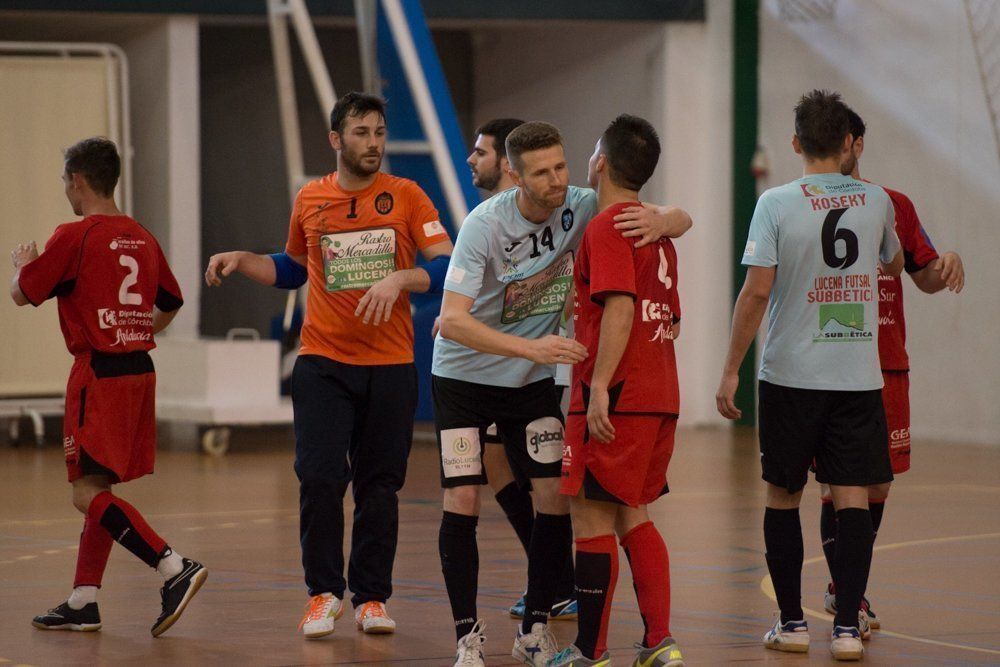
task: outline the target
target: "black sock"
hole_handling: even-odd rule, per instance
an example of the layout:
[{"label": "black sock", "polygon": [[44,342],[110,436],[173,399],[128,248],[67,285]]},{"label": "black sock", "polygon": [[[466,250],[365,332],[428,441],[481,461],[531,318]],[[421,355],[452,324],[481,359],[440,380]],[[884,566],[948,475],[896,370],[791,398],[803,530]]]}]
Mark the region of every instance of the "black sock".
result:
[{"label": "black sock", "polygon": [[885,500],[878,502],[869,501],[869,510],[871,514],[873,533],[873,543],[877,536],[882,519],[885,505]]},{"label": "black sock", "polygon": [[444,511],[439,534],[439,550],[443,573],[456,627],[456,639],[460,639],[471,631],[477,620],[477,611],[476,607],[479,563],[479,558],[476,538],[477,516],[470,516]]},{"label": "black sock", "polygon": [[568,554],[561,578],[556,591],[556,601],[559,602],[566,600],[575,599],[576,596],[574,590],[575,581],[574,564],[572,548]]},{"label": "black sock", "polygon": [[834,569],[834,561],[836,546],[836,532],[837,528],[836,517],[836,511],[832,501],[823,501],[821,506],[820,527],[821,544],[831,577]]},{"label": "black sock", "polygon": [[515,482],[511,482],[494,495],[496,499],[516,533],[523,547],[526,554],[528,554],[534,521],[534,510],[532,500],[529,492],[521,487]]},{"label": "black sock", "polygon": [[578,630],[574,644],[586,658],[597,659],[607,649],[607,636],[609,616],[618,574],[618,545],[614,535],[604,535],[591,538],[584,538],[577,540],[576,593],[579,607]]},{"label": "black sock", "polygon": [[863,594],[867,585],[873,546],[873,536],[871,515],[868,509],[847,508],[837,511],[837,547],[833,575],[837,598],[837,613],[834,624],[846,627],[858,627],[858,615]]},{"label": "black sock", "polygon": [[764,520],[765,556],[781,613],[781,623],[805,619],[801,606],[801,574],[804,556],[804,549],[798,508],[782,510],[766,507]]},{"label": "black sock", "polygon": [[565,567],[567,553],[571,553],[572,529],[570,516],[545,514],[539,512],[535,518],[528,560],[528,589],[526,597],[525,614],[522,624],[522,632],[529,633],[534,623],[547,623],[560,577]]}]

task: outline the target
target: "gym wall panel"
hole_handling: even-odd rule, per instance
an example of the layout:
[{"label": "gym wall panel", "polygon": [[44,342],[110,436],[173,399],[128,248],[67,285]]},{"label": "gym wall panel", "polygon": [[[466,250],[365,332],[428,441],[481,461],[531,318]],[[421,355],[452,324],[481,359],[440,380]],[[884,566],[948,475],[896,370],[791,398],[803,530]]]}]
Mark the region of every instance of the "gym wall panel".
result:
[{"label": "gym wall panel", "polygon": [[[0,248],[4,250],[5,276],[11,276],[8,252],[19,242],[35,240],[40,252],[57,225],[77,219],[66,200],[60,176],[63,170],[62,150],[84,137],[108,134],[107,66],[103,60],[46,57],[4,56],[0,59],[0,90],[4,90],[0,113],[0,206],[3,218],[0,228]],[[18,309],[6,295],[0,302],[0,396],[47,394],[62,394],[72,359],[66,350],[60,330],[54,300],[37,309],[30,306]]]}]

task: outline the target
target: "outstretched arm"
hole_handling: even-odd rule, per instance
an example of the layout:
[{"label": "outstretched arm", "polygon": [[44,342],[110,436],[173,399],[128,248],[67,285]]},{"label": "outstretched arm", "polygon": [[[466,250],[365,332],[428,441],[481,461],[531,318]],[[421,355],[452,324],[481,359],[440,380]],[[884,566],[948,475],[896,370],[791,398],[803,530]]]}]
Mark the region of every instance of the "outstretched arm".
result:
[{"label": "outstretched arm", "polygon": [[571,339],[555,335],[549,335],[539,339],[528,339],[498,331],[481,322],[471,315],[470,311],[474,302],[473,298],[445,289],[441,310],[439,335],[481,352],[510,357],[522,357],[539,364],[574,363],[581,361],[587,356],[586,347]]},{"label": "outstretched arm", "polygon": [[918,271],[910,274],[915,285],[922,291],[929,294],[935,293],[946,288],[956,293],[962,292],[965,282],[964,266],[961,257],[953,251],[942,253],[939,258]]},{"label": "outstretched arm", "polygon": [[[238,272],[263,285],[275,286],[279,273],[276,261],[271,255],[250,253],[243,251],[232,251],[213,255],[210,259],[205,274],[206,284],[210,286],[221,286],[223,278],[227,277],[234,272]],[[289,260],[296,263],[303,272],[307,259],[306,255],[285,255]]]}]

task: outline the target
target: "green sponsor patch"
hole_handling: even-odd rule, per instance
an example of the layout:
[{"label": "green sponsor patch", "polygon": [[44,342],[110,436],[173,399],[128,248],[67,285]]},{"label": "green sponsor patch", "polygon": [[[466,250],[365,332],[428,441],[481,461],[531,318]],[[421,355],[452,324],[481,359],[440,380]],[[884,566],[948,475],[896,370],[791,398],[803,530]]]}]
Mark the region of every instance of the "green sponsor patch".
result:
[{"label": "green sponsor patch", "polygon": [[321,237],[320,244],[323,260],[325,287],[328,292],[361,289],[367,289],[394,271],[395,267],[396,235],[394,229],[373,229],[364,231],[328,234]]},{"label": "green sponsor patch", "polygon": [[872,333],[866,329],[865,316],[865,305],[861,303],[842,303],[840,304],[820,304],[819,309],[819,333],[814,336],[814,342],[860,342],[872,340]]},{"label": "green sponsor patch", "polygon": [[531,316],[561,312],[565,304],[567,296],[571,290],[573,277],[573,254],[569,251],[545,269],[523,280],[513,281],[506,286],[504,293],[504,303],[501,318],[501,323],[508,324],[521,321]]}]

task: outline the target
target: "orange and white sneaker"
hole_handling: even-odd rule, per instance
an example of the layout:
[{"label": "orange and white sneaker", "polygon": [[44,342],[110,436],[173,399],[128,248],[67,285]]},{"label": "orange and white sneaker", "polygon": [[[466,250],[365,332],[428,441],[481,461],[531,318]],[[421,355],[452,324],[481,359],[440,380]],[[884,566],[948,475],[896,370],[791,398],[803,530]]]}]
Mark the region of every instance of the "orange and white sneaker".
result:
[{"label": "orange and white sneaker", "polygon": [[389,634],[394,632],[397,624],[387,614],[384,603],[377,601],[369,601],[356,608],[355,613],[355,619],[357,628],[367,634]]},{"label": "orange and white sneaker", "polygon": [[343,601],[330,593],[324,593],[311,597],[305,608],[305,614],[299,626],[306,638],[313,639],[319,638],[333,633],[336,620],[340,618],[344,612]]}]

